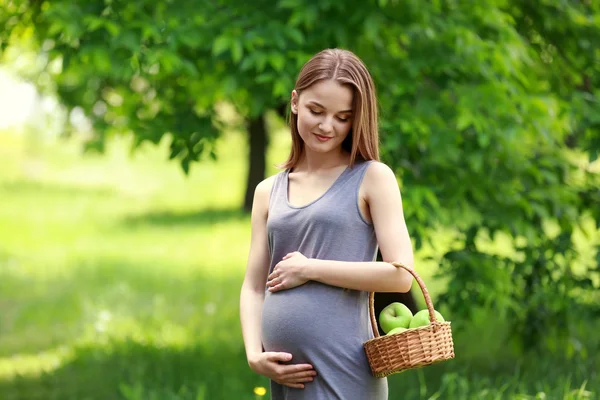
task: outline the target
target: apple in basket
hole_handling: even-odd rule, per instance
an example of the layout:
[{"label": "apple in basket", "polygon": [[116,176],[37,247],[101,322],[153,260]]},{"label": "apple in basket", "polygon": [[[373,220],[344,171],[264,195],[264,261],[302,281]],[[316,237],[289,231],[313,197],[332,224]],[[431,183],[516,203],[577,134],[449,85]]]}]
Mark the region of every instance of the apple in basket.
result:
[{"label": "apple in basket", "polygon": [[379,322],[382,329],[386,334],[396,328],[408,328],[413,316],[409,308],[405,305],[399,302],[393,302],[384,308],[379,315]]},{"label": "apple in basket", "polygon": [[388,336],[391,335],[398,333],[401,333],[408,330],[407,328],[402,327],[398,327],[391,330],[387,333]]},{"label": "apple in basket", "polygon": [[[421,326],[425,326],[430,324],[429,312],[427,308],[416,313],[413,317],[409,324],[409,328],[416,328]],[[441,314],[436,310],[434,310],[436,321],[440,322],[444,322],[445,320]]]}]

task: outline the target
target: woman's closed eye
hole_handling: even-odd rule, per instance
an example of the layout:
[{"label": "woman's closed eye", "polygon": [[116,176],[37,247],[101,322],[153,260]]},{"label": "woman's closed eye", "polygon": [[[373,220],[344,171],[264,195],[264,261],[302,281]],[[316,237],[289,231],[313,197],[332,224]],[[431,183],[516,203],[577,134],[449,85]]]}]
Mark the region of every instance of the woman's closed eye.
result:
[{"label": "woman's closed eye", "polygon": [[[324,113],[322,111],[318,111],[311,109],[308,110],[314,115],[320,115]],[[345,122],[349,121],[349,118],[335,117],[341,122]]]}]

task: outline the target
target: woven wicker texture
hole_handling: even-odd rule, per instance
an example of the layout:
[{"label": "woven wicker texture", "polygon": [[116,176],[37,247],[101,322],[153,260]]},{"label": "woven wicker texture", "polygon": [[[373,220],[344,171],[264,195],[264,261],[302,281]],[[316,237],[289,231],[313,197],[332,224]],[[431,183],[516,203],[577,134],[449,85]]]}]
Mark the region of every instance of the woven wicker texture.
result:
[{"label": "woven wicker texture", "polygon": [[399,268],[403,268],[413,275],[423,293],[430,317],[430,325],[410,329],[398,334],[379,336],[377,320],[374,310],[374,293],[370,293],[369,298],[370,319],[375,337],[363,344],[373,375],[380,378],[409,369],[418,368],[454,358],[454,348],[450,321],[440,322],[435,320],[434,308],[426,286],[420,277],[414,270],[394,261],[393,265]]}]

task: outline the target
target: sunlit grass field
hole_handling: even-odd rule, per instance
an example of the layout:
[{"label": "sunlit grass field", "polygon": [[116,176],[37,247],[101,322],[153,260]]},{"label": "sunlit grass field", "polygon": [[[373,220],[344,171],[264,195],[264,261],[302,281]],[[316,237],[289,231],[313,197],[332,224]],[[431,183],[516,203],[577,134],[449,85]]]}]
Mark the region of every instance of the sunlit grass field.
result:
[{"label": "sunlit grass field", "polygon": [[[241,212],[246,170],[246,145],[242,134],[229,131],[218,144],[219,160],[194,165],[189,176],[185,176],[175,161],[166,161],[167,141],[158,147],[147,146],[130,156],[126,139],[113,139],[105,155],[83,154],[76,140],[65,141],[32,134],[18,135],[0,132],[0,399],[130,399],[257,399],[255,388],[268,387],[268,380],[253,373],[246,364],[238,313],[239,290],[243,278],[250,237],[249,216]],[[498,335],[503,323],[484,313],[473,324],[473,330],[455,337],[457,360],[389,377],[391,399],[594,399],[600,391],[598,321],[584,321],[579,328],[590,336],[587,359],[523,358],[503,347]],[[284,160],[289,139],[284,130],[276,130],[268,156],[269,174],[276,173],[275,164]],[[434,297],[444,284],[433,279],[435,264],[421,263],[419,269]]]}]

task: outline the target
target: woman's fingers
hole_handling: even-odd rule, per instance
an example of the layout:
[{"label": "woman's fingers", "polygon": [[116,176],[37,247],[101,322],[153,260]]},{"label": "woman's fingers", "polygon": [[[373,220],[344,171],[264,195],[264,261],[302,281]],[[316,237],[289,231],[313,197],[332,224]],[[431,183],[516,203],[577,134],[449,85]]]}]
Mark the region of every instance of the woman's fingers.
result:
[{"label": "woman's fingers", "polygon": [[314,371],[314,367],[310,364],[293,364],[291,365],[283,365],[282,375],[286,375],[303,372],[308,371]]},{"label": "woman's fingers", "polygon": [[316,371],[314,370],[312,365],[308,364],[299,364],[295,365],[291,365],[287,366],[281,371],[281,379],[288,382],[304,382],[309,380],[302,380],[305,379],[312,378],[317,375]]},{"label": "woman's fingers", "polygon": [[271,292],[280,290],[285,289],[285,285],[280,277],[273,277],[273,278],[267,281],[266,285],[269,289]]},{"label": "woman's fingers", "polygon": [[278,277],[274,277],[276,278],[271,279],[268,281],[267,282],[267,286],[273,286],[282,282],[281,281]]},{"label": "woman's fingers", "polygon": [[303,372],[298,372],[294,374],[284,376],[282,380],[285,382],[302,383],[312,382],[315,378],[314,378],[317,374],[316,372],[312,371],[305,371]]},{"label": "woman's fingers", "polygon": [[295,378],[287,377],[283,380],[282,379],[282,384],[292,387],[299,388],[304,388],[304,383],[308,383],[313,381],[315,379],[311,376],[306,376],[304,377],[299,377]]},{"label": "woman's fingers", "polygon": [[286,379],[291,376],[303,376],[311,372],[316,372],[311,364],[293,364],[289,365],[278,365],[277,373],[281,379]]},{"label": "woman's fingers", "polygon": [[311,364],[295,364],[293,365],[282,365],[283,368],[279,371],[279,383],[291,387],[301,389],[305,388],[303,383],[307,383],[313,381],[316,372]]},{"label": "woman's fingers", "polygon": [[312,380],[313,377],[316,376],[316,372],[311,370],[312,371],[307,371],[299,372],[284,376],[283,379],[287,381],[298,382],[304,381],[301,379],[308,379]]},{"label": "woman's fingers", "polygon": [[317,374],[314,369],[307,369],[307,370],[285,374],[284,377],[287,380],[292,380],[298,378],[303,378],[309,376],[313,376],[317,375]]},{"label": "woman's fingers", "polygon": [[274,285],[268,289],[270,290],[268,291],[275,292],[284,289],[285,289],[283,284],[281,283]]},{"label": "woman's fingers", "polygon": [[279,271],[275,271],[275,270],[270,274],[268,275],[267,279],[270,280],[276,279],[279,275]]},{"label": "woman's fingers", "polygon": [[276,363],[288,361],[292,359],[292,354],[284,352],[265,352],[264,354],[268,360]]}]

